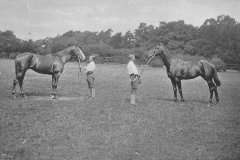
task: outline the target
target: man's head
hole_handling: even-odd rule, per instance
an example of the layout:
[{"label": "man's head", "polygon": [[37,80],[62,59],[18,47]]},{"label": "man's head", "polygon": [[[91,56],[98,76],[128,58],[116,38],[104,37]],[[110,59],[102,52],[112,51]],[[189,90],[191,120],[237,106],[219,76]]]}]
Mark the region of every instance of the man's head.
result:
[{"label": "man's head", "polygon": [[90,62],[95,60],[95,58],[92,54],[89,58],[89,60]]},{"label": "man's head", "polygon": [[132,54],[129,55],[130,60],[134,61],[135,60],[135,56]]}]

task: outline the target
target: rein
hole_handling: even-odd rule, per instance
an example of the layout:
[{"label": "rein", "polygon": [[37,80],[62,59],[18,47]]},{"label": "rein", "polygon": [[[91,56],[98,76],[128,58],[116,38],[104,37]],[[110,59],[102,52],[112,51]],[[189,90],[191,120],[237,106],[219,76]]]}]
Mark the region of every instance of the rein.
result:
[{"label": "rein", "polygon": [[[148,60],[148,63],[147,61],[146,66],[150,63],[153,58],[155,57],[156,53]],[[146,67],[139,73],[142,74],[143,73],[146,68]]]},{"label": "rein", "polygon": [[[82,76],[82,75],[80,63],[80,58],[78,56],[79,66],[79,70],[81,74],[81,78]],[[82,77],[80,82],[79,78],[80,80],[79,76],[80,78],[79,73],[78,71],[78,80],[80,83],[80,85],[81,87]]]},{"label": "rein", "polygon": [[78,59],[79,63],[79,67],[80,73],[81,73],[80,60],[79,56]]}]

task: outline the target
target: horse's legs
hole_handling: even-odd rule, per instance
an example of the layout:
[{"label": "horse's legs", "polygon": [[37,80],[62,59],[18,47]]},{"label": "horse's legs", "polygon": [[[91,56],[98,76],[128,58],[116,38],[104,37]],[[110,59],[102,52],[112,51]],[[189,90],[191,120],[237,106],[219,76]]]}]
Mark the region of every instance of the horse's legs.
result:
[{"label": "horse's legs", "polygon": [[20,77],[17,78],[19,83],[21,94],[24,98],[25,96],[24,92],[23,89],[22,85],[23,87],[23,82],[25,74],[25,73],[26,72],[22,73]]},{"label": "horse's legs", "polygon": [[25,97],[23,89],[22,85],[23,87],[23,82],[26,71],[27,70],[20,70],[22,71],[17,71],[16,74],[16,79],[13,80],[13,88],[12,93],[15,99],[17,97],[15,96],[17,81],[19,83],[20,91],[22,96]]},{"label": "horse's legs", "polygon": [[219,102],[219,98],[217,88],[215,85],[214,89],[215,88],[214,90],[216,101],[217,104]]},{"label": "horse's legs", "polygon": [[179,93],[181,97],[181,100],[183,103],[184,99],[182,93],[181,81],[177,82],[177,85]]},{"label": "horse's legs", "polygon": [[52,97],[50,98],[55,99],[56,99],[56,91],[58,83],[59,77],[60,77],[60,73],[58,73],[53,75],[52,76]]},{"label": "horse's legs", "polygon": [[176,81],[175,80],[171,78],[172,86],[173,86],[174,96],[174,100],[177,101],[177,94]]},{"label": "horse's legs", "polygon": [[16,92],[16,86],[18,82],[17,79],[14,79],[13,82],[12,94],[14,99],[16,98],[16,94],[15,96]]},{"label": "horse's legs", "polygon": [[56,81],[56,76],[54,75],[52,75],[52,89],[51,96],[52,94],[51,98],[54,99],[56,99],[56,93],[55,89]]},{"label": "horse's legs", "polygon": [[58,81],[60,77],[60,73],[59,72],[56,76],[55,87],[55,93],[56,95],[56,90],[58,85]]},{"label": "horse's legs", "polygon": [[213,91],[214,91],[216,87],[213,82],[214,81],[211,80],[207,81],[209,87],[210,95],[209,102],[211,105],[212,101]]}]

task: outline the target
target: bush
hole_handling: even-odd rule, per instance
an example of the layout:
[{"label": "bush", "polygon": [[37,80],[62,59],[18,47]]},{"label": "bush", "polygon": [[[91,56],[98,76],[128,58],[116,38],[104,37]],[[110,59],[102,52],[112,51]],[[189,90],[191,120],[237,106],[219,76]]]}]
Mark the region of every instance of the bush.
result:
[{"label": "bush", "polygon": [[163,67],[164,65],[162,61],[158,58],[154,58],[150,63],[149,65],[152,67]]},{"label": "bush", "polygon": [[15,59],[18,54],[20,54],[20,52],[11,52],[13,53],[9,53],[9,55],[8,55],[10,59]]},{"label": "bush", "polygon": [[201,60],[205,60],[207,59],[201,56],[196,56],[195,54],[195,56],[187,54],[177,54],[176,57],[178,57],[180,59],[187,61],[194,61]]},{"label": "bush", "polygon": [[217,71],[226,71],[226,65],[221,59],[217,57],[214,57],[209,61],[215,65]]},{"label": "bush", "polygon": [[128,49],[115,49],[104,44],[100,44],[95,45],[91,45],[87,46],[86,51],[83,53],[86,53],[87,56],[91,55],[95,55],[96,57],[96,63],[116,63],[120,64],[127,63],[129,58],[128,57],[129,54],[134,53],[132,50]]},{"label": "bush", "polygon": [[1,52],[0,54],[0,58],[8,58],[8,54],[5,52]]}]

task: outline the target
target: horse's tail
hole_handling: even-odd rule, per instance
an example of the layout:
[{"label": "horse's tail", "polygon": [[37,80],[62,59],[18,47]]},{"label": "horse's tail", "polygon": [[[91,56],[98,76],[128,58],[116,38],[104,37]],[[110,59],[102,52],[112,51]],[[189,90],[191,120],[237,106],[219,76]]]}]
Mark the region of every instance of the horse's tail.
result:
[{"label": "horse's tail", "polygon": [[201,69],[204,79],[213,78],[214,82],[215,82],[216,86],[220,86],[221,84],[221,83],[218,77],[216,68],[215,67],[215,66],[207,61],[203,60],[200,61],[201,65]]},{"label": "horse's tail", "polygon": [[31,62],[34,55],[33,53],[27,52],[25,53],[23,53],[16,56],[15,61],[15,66],[17,67],[18,66],[22,66],[29,67],[30,66],[32,62]]}]

